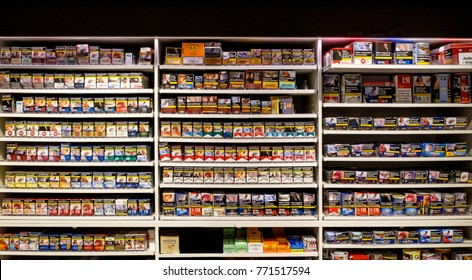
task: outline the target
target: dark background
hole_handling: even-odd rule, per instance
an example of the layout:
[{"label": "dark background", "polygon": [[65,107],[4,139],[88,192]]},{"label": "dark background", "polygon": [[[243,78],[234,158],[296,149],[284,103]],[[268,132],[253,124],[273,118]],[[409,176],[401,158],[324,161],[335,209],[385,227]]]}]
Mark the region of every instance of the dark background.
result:
[{"label": "dark background", "polygon": [[422,1],[420,6],[411,1],[351,1],[347,2],[331,1],[327,4],[320,1],[301,1],[295,0],[274,2],[268,1],[149,1],[138,0],[120,1],[98,1],[79,0],[75,1],[35,1],[31,4],[17,1],[7,1],[0,6],[0,36],[170,36],[296,36],[300,37],[333,36],[384,36],[407,37],[471,37],[472,15],[458,2],[443,3],[439,6],[433,6],[430,2]]}]

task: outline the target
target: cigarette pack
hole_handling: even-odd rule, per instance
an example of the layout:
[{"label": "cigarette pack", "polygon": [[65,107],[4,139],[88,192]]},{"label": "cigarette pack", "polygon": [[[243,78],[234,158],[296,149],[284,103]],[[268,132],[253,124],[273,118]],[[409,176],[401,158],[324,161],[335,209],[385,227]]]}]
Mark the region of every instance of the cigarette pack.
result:
[{"label": "cigarette pack", "polygon": [[430,63],[430,47],[429,43],[421,42],[416,42],[418,43],[414,43],[413,54],[413,60],[414,64],[423,65],[429,65]]},{"label": "cigarette pack", "polygon": [[406,74],[399,74],[394,77],[396,91],[395,96],[395,102],[398,103],[411,103],[412,101],[412,88],[413,84],[412,79],[412,75]]},{"label": "cigarette pack", "polygon": [[296,79],[296,72],[294,71],[283,70],[279,71],[279,89],[295,89],[296,87],[296,83],[295,85]]},{"label": "cigarette pack", "polygon": [[84,59],[84,64],[98,65],[99,64],[100,54],[100,48],[97,46],[89,46],[88,49],[88,55],[89,61],[85,61],[85,56]]},{"label": "cigarette pack", "polygon": [[341,102],[346,103],[361,103],[362,101],[362,78],[360,74],[345,74],[342,76],[341,97]]},{"label": "cigarette pack", "polygon": [[31,65],[32,63],[32,48],[30,47],[22,47],[21,50],[21,64],[26,65]]},{"label": "cigarette pack", "polygon": [[393,43],[391,42],[374,42],[374,64],[392,64],[393,62]]},{"label": "cigarette pack", "polygon": [[408,43],[398,42],[396,43],[395,44],[395,51],[394,56],[395,60],[395,64],[413,64],[413,57],[414,47],[413,43]]},{"label": "cigarette pack", "polygon": [[237,51],[237,65],[250,65],[251,63],[251,52],[249,51]]},{"label": "cigarette pack", "polygon": [[77,53],[76,46],[66,46],[66,64],[69,65],[76,65],[77,63]]},{"label": "cigarette pack", "polygon": [[236,65],[237,63],[237,59],[236,61],[237,56],[235,51],[224,51],[223,54],[223,64],[226,65]]},{"label": "cigarette pack", "polygon": [[432,95],[433,99],[433,103],[451,103],[451,75],[449,74],[434,74],[433,77],[433,90]]},{"label": "cigarette pack", "polygon": [[393,101],[395,91],[395,87],[394,83],[388,82],[363,82],[364,101],[367,103],[392,103]]},{"label": "cigarette pack", "polygon": [[[187,113],[190,114],[200,114],[202,110],[202,96],[187,96]],[[176,112],[171,112],[174,113]]]},{"label": "cigarette pack", "polygon": [[229,89],[244,89],[245,87],[245,74],[247,74],[243,71],[230,71],[229,74]]},{"label": "cigarette pack", "polygon": [[323,102],[328,103],[339,103],[340,101],[340,92],[339,75],[335,74],[325,74],[327,75],[323,75]]},{"label": "cigarette pack", "polygon": [[279,83],[278,78],[279,74],[278,71],[265,70],[265,71],[261,72],[263,73],[262,84],[262,88],[265,89],[278,89],[279,87]]},{"label": "cigarette pack", "polygon": [[253,138],[254,136],[253,124],[251,123],[243,123],[242,126],[243,138]]},{"label": "cigarette pack", "polygon": [[192,127],[193,125],[193,137],[196,138],[202,138],[203,136],[203,123],[199,122],[193,122]]},{"label": "cigarette pack", "polygon": [[79,89],[84,89],[85,87],[85,75],[82,73],[77,73],[79,74],[74,74],[74,88]]},{"label": "cigarette pack", "polygon": [[218,98],[218,102],[217,109],[218,114],[230,114],[231,112],[231,99],[227,98]]},{"label": "cigarette pack", "polygon": [[206,89],[219,89],[219,73],[204,73],[203,76],[203,88]]},{"label": "cigarette pack", "polygon": [[187,43],[183,42],[182,45],[182,52],[183,64],[186,65],[200,65],[204,64],[204,62],[205,48],[204,43]]},{"label": "cigarette pack", "polygon": [[232,146],[225,146],[225,162],[236,162],[237,158],[237,152],[236,147]]},{"label": "cigarette pack", "polygon": [[456,73],[452,75],[452,82],[453,88],[452,87],[453,100],[451,100],[455,103],[471,103],[472,99],[471,97],[470,82],[470,74],[466,73]]},{"label": "cigarette pack", "polygon": [[353,64],[372,64],[372,55],[373,57],[372,50],[372,42],[353,42],[352,44],[353,56]]},{"label": "cigarette pack", "polygon": [[182,63],[182,48],[174,47],[166,47],[165,56],[165,64],[170,65],[181,65]]},{"label": "cigarette pack", "polygon": [[246,72],[246,82],[244,87],[243,85],[243,88],[250,89],[261,89],[262,85],[262,71],[248,70]]},{"label": "cigarette pack", "polygon": [[236,147],[237,154],[236,161],[239,162],[247,162],[249,160],[248,147],[243,147],[237,146],[239,147]]},{"label": "cigarette pack", "polygon": [[85,73],[84,76],[84,88],[87,89],[96,89],[97,87],[97,75],[94,73]]},{"label": "cigarette pack", "polygon": [[[182,137],[185,138],[192,138],[193,136],[193,129],[192,122],[183,122],[182,125]],[[162,136],[162,132],[161,131],[161,136],[164,137],[166,136]]]}]

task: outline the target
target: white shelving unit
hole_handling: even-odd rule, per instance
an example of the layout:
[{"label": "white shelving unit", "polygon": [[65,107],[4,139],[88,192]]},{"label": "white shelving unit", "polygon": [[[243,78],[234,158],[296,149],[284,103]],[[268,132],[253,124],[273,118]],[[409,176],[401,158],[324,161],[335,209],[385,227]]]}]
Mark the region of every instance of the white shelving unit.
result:
[{"label": "white shelving unit", "polygon": [[[434,227],[441,228],[448,227],[464,229],[464,235],[467,239],[465,243],[455,244],[405,244],[383,245],[359,244],[331,244],[321,243],[321,248],[325,254],[333,250],[349,250],[427,248],[472,248],[471,236],[472,216],[396,216],[386,217],[332,216],[322,215],[321,231],[331,228],[372,230],[396,227],[400,228],[409,227],[413,229]],[[322,128],[322,119],[327,116],[371,116],[375,117],[392,116],[461,116],[472,117],[472,104],[444,103],[322,103],[319,113],[319,123]],[[319,145],[339,143],[355,144],[360,143],[382,142],[386,143],[409,142],[467,142],[470,146],[472,130],[468,127],[464,130],[333,130],[323,129],[318,140]],[[464,157],[421,157],[417,158],[407,157],[392,158],[376,157],[320,157],[319,168],[326,170],[380,170],[384,167],[388,170],[415,169],[421,170],[430,169],[438,170],[451,169],[472,169],[472,157],[469,155]],[[367,75],[426,74],[434,75],[440,73],[472,73],[472,65],[398,65],[394,64],[386,65],[348,65],[334,64],[322,67],[322,74],[339,74],[340,78],[344,73],[352,73]],[[342,184],[330,183],[326,177],[324,181],[319,179],[319,190],[323,192],[333,190],[348,192],[363,190],[383,192],[404,193],[410,190],[431,190],[448,193],[459,191],[467,192],[468,196],[472,195],[471,184],[452,183],[434,184]],[[367,38],[357,41],[380,41],[431,42],[431,49],[453,42],[459,42],[452,39],[416,39]],[[322,38],[323,51],[327,52],[332,48],[347,45],[356,39]],[[322,101],[323,86],[320,82],[318,89]]]},{"label": "white shelving unit", "polygon": [[[152,97],[154,113],[92,113],[18,113],[0,112],[0,125],[4,125],[4,120],[27,121],[85,121],[89,120],[104,121],[146,120],[150,122],[151,132],[157,125],[157,87],[154,83],[157,73],[156,62],[149,65],[0,65],[0,71],[8,71],[16,73],[141,73],[148,78],[150,88],[134,89],[0,89],[0,94],[12,94],[16,100],[21,100],[21,96],[72,97],[132,97],[141,96]],[[157,188],[157,163],[153,162],[154,154],[150,154],[151,158],[150,162],[29,162],[5,161],[5,145],[10,142],[47,144],[48,143],[92,143],[124,146],[128,143],[141,143],[150,146],[152,151],[156,151],[157,141],[154,137],[135,138],[34,138],[6,137],[2,126],[0,132],[0,185],[3,186],[4,175],[5,171],[40,171],[63,172],[65,167],[68,172],[91,172],[95,171],[112,172],[152,172],[152,180]],[[63,228],[83,228],[82,232],[87,233],[86,229],[102,229],[105,234],[116,228],[130,231],[156,229],[155,214],[147,216],[0,216],[0,232],[28,231],[30,227],[34,229]],[[137,58],[140,47],[150,47],[156,51],[155,38],[149,37],[0,37],[0,45],[5,46],[49,46],[85,44],[101,46],[116,46],[133,53]],[[155,189],[38,189],[0,188],[0,199],[28,197],[35,198],[53,197],[57,195],[68,198],[85,198],[101,197],[134,198],[151,198],[153,206],[155,201]],[[60,251],[54,252],[50,251],[42,252],[0,251],[0,259],[20,256],[47,257],[83,257],[120,256],[132,259],[136,256],[148,256],[155,259],[156,244],[152,243],[148,251],[103,252],[91,251],[71,252]],[[156,213],[156,208],[151,208],[152,213]],[[153,61],[157,61],[156,53]],[[150,236],[152,241],[156,236]]]},{"label": "white shelving unit", "polygon": [[[78,114],[12,113],[0,112],[0,124],[5,120],[114,120],[150,120],[153,131],[158,132],[161,120],[202,121],[262,121],[281,122],[316,121],[316,138],[252,139],[196,139],[152,137],[144,138],[21,138],[0,136],[0,148],[4,149],[7,142],[57,143],[61,142],[119,144],[142,142],[152,146],[152,158],[157,159],[159,143],[165,143],[259,145],[278,143],[290,145],[316,145],[318,158],[316,162],[238,162],[232,163],[198,162],[160,162],[156,160],[147,162],[16,162],[0,161],[0,179],[5,171],[50,169],[54,170],[66,168],[81,171],[92,171],[96,168],[107,171],[126,171],[130,169],[142,171],[153,171],[154,189],[15,189],[0,188],[0,198],[26,195],[33,197],[58,194],[74,197],[112,194],[126,197],[127,194],[153,198],[153,217],[56,217],[0,216],[0,230],[36,228],[103,228],[105,232],[112,228],[127,229],[156,229],[155,239],[159,240],[159,229],[175,228],[179,230],[190,230],[194,228],[255,227],[268,228],[277,227],[303,229],[316,234],[319,252],[262,254],[185,253],[179,254],[159,254],[159,241],[147,251],[115,252],[22,252],[0,251],[0,258],[23,256],[45,257],[54,256],[123,256],[131,258],[135,256],[149,256],[157,259],[178,258],[305,258],[322,259],[323,250],[429,248],[472,248],[472,216],[432,216],[352,217],[323,216],[324,192],[331,189],[350,191],[354,189],[387,190],[400,193],[409,189],[433,189],[437,191],[452,192],[457,190],[466,191],[470,199],[472,195],[472,184],[355,184],[333,184],[323,181],[323,169],[357,167],[377,169],[392,163],[399,168],[427,166],[472,169],[472,156],[435,158],[431,157],[411,158],[339,158],[322,156],[323,144],[360,142],[364,138],[368,143],[371,138],[400,142],[405,138],[449,139],[453,141],[466,141],[472,146],[472,129],[458,130],[377,130],[363,131],[323,130],[323,116],[333,116],[337,114],[361,116],[378,116],[397,110],[403,114],[414,115],[451,114],[472,116],[472,104],[458,104],[432,103],[428,104],[402,103],[351,104],[322,102],[322,73],[353,73],[391,75],[399,73],[421,74],[452,73],[472,73],[471,65],[334,65],[322,68],[322,55],[332,47],[344,46],[353,40],[349,38],[222,38],[132,37],[126,39],[115,37],[33,37],[29,38],[3,37],[4,45],[34,45],[45,42],[54,44],[85,43],[132,46],[150,46],[154,48],[154,65],[0,65],[0,71],[25,72],[116,72],[141,72],[148,76],[151,88],[132,90],[111,89],[103,90],[47,89],[0,89],[0,94],[40,95],[45,96],[63,95],[75,97],[88,95],[99,96],[153,96],[153,113],[119,114]],[[234,191],[259,189],[274,192],[289,192],[293,190],[313,191],[317,194],[317,217],[242,217],[169,217],[160,215],[162,189],[190,189]],[[316,65],[227,66],[162,65],[165,46],[179,46],[184,40],[201,41],[221,41],[241,46],[241,50],[273,45],[279,48],[314,48],[316,52]],[[309,89],[284,90],[206,90],[160,89],[160,78],[162,73],[213,73],[223,71],[264,70],[293,70],[308,81]],[[162,183],[160,174],[163,167],[314,167],[315,183],[307,184],[178,184]],[[164,114],[159,111],[160,97],[165,96],[175,97],[181,94],[259,96],[266,99],[271,95],[289,95],[299,101],[294,114]],[[332,244],[323,243],[323,231],[328,228],[364,228],[373,229],[393,227],[404,228],[446,227],[463,228],[467,239],[465,243],[455,244],[372,245]],[[463,39],[451,39],[406,38],[398,40],[415,42],[422,41],[438,46],[452,42],[467,41]],[[368,40],[386,40],[390,38],[368,38]],[[5,159],[4,152],[0,151],[1,159]]]}]

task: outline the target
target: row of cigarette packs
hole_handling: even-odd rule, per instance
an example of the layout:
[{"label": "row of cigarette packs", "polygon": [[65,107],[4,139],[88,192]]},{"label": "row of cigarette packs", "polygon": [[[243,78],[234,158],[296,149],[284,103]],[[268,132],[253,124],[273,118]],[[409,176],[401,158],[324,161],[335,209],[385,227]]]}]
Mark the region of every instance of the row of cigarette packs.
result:
[{"label": "row of cigarette packs", "polygon": [[[400,260],[472,260],[472,253],[458,249],[459,250],[452,250],[449,248],[436,248],[434,249],[404,249],[398,253],[400,253],[402,257]],[[388,250],[384,252],[374,251],[355,252],[341,251],[331,251],[331,259],[334,260],[397,260],[399,255]]]},{"label": "row of cigarette packs", "polygon": [[327,215],[332,216],[404,216],[431,215],[435,216],[442,215],[469,215],[470,210],[467,201],[467,193],[463,192],[448,193],[417,191],[407,192],[403,194],[397,193],[385,193],[358,191],[354,192],[341,192],[334,190],[325,192],[325,202],[324,211]]},{"label": "row of cigarette packs", "polygon": [[165,190],[162,195],[163,200],[162,205],[162,214],[166,216],[233,216],[237,215],[246,216],[299,216],[303,215],[307,216],[311,216],[315,215],[316,206],[315,195],[312,193],[292,192],[288,193],[238,193],[210,192]]},{"label": "row of cigarette packs", "polygon": [[[125,53],[124,49],[120,48],[101,48],[98,46],[90,46],[87,44],[79,44],[68,46],[56,46],[55,48],[37,47],[0,47],[0,64],[7,65],[11,64],[14,65],[83,65],[129,65],[136,64],[133,53]],[[141,47],[139,53],[138,64],[151,64],[153,50],[148,47]]]},{"label": "row of cigarette packs", "polygon": [[39,232],[33,232],[5,233],[0,234],[0,251],[92,251],[116,251],[120,252],[127,251],[145,251],[149,246],[148,242],[153,241],[152,230],[137,230],[135,231],[125,232],[115,231],[107,233],[73,233],[69,232],[61,233],[52,233],[47,231]]},{"label": "row of cigarette packs", "polygon": [[398,74],[393,77],[393,82],[390,76],[373,76],[357,74],[343,74],[341,80],[339,75],[335,74],[323,75],[323,100],[327,103],[433,103],[472,103],[471,80],[470,73],[456,73],[454,74],[438,74],[430,75],[424,74],[418,75],[402,74]]},{"label": "row of cigarette packs", "polygon": [[142,96],[138,97],[77,97],[43,97],[39,96],[23,97],[17,100],[11,95],[2,95],[2,108],[5,113],[13,112],[20,113],[106,113],[148,113],[152,112],[153,105],[151,97],[146,97]]},{"label": "row of cigarette packs", "polygon": [[2,215],[35,216],[151,216],[151,206],[150,199],[140,198],[127,199],[119,198],[115,198],[71,199],[66,198],[56,199],[45,198],[41,199],[4,198],[2,201]]},{"label": "row of cigarette packs", "polygon": [[221,42],[215,42],[195,43],[183,42],[181,48],[177,47],[166,47],[165,54],[165,64],[174,65],[178,65],[182,64],[187,65],[264,65],[313,65],[315,62],[315,49],[252,49],[249,51],[223,51]]},{"label": "row of cigarette packs", "polygon": [[96,171],[92,172],[52,172],[20,171],[5,171],[4,188],[53,189],[129,189],[149,189],[153,187],[153,178],[151,172],[100,172]]},{"label": "row of cigarette packs", "polygon": [[50,162],[145,162],[150,161],[150,146],[82,146],[72,145],[64,143],[56,146],[46,145],[23,145],[15,143],[8,143],[6,146],[6,155],[7,161]]},{"label": "row of cigarette packs", "polygon": [[223,89],[239,90],[250,89],[271,89],[292,90],[297,88],[296,81],[296,71],[280,70],[281,71],[266,70],[262,71],[252,70],[248,70],[244,71],[221,71],[217,73],[191,74],[163,74],[161,83],[162,89]]},{"label": "row of cigarette packs", "polygon": [[162,163],[171,161],[176,162],[264,162],[316,162],[316,148],[313,146],[239,146],[190,146],[170,145],[163,143],[159,145],[159,159]]},{"label": "row of cigarette packs", "polygon": [[180,114],[291,114],[295,113],[294,105],[292,96],[271,96],[269,100],[252,99],[248,97],[232,96],[229,98],[219,98],[216,96],[180,96],[176,98],[162,98],[160,103],[161,107],[161,113]]},{"label": "row of cigarette packs", "polygon": [[198,122],[163,121],[161,124],[161,137],[168,138],[222,138],[227,139],[250,138],[315,138],[315,122],[262,122],[254,123],[250,122],[238,123],[226,122],[222,123]]},{"label": "row of cigarette packs", "polygon": [[323,120],[324,129],[333,130],[414,130],[462,130],[467,128],[469,124],[468,117],[464,116],[456,117],[353,117],[339,116],[337,117],[325,117]]},{"label": "row of cigarette packs", "polygon": [[314,183],[314,176],[313,167],[298,167],[276,168],[267,168],[263,167],[255,168],[217,168],[207,167],[209,168],[189,167],[164,167],[162,172],[162,182],[170,184],[214,184],[255,184],[256,189],[258,184],[278,184],[285,183],[289,184],[293,183],[297,184],[310,183]]},{"label": "row of cigarette packs", "polygon": [[472,183],[472,172],[460,170],[420,170],[415,170],[352,170],[324,170],[324,179],[330,183],[351,184],[414,184],[461,183]]},{"label": "row of cigarette packs", "polygon": [[63,137],[82,138],[116,138],[114,137],[123,138],[150,137],[149,121],[115,122],[53,122],[47,121],[43,122],[29,121],[5,121],[5,128],[4,135],[8,137],[22,137],[43,138],[48,137],[59,138]]},{"label": "row of cigarette packs", "polygon": [[[246,253],[292,253],[317,252],[317,239],[311,232],[294,232],[286,231],[286,229],[280,228],[267,229],[249,228],[245,229],[225,228],[223,230],[223,254]],[[300,267],[300,273],[306,271],[304,267]]]},{"label": "row of cigarette packs", "polygon": [[429,43],[423,42],[402,42],[380,41],[368,42],[370,41],[355,41],[343,47],[332,48],[324,55],[323,60],[325,66],[336,64],[409,64],[430,65],[430,48]]},{"label": "row of cigarette packs", "polygon": [[442,229],[429,229],[407,230],[385,230],[363,231],[324,231],[324,242],[331,244],[419,244],[417,243],[426,244],[455,243],[464,243],[464,234],[462,229],[457,229],[446,228]]},{"label": "row of cigarette packs", "polygon": [[468,155],[468,146],[466,142],[454,143],[431,143],[427,142],[425,143],[376,143],[354,144],[330,144],[324,145],[324,152],[326,157],[460,157]]},{"label": "row of cigarette packs", "polygon": [[140,89],[147,88],[149,83],[149,79],[141,73],[56,73],[11,73],[7,71],[0,72],[0,88],[7,89],[65,89]]}]

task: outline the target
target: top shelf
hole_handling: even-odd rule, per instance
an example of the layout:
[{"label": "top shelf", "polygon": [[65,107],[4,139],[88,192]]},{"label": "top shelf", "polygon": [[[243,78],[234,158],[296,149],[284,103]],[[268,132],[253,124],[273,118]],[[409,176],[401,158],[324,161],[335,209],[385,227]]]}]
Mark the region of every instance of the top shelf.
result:
[{"label": "top shelf", "polygon": [[387,65],[371,64],[373,65],[343,64],[333,64],[323,68],[323,73],[364,73],[368,74],[373,73],[377,74],[382,72],[385,73],[442,73],[470,72],[472,71],[472,65],[396,65],[398,64]]},{"label": "top shelf", "polygon": [[227,70],[231,71],[250,70],[293,70],[299,73],[308,73],[313,72],[317,69],[317,65],[161,65],[158,67],[162,70],[174,70],[191,71],[195,71],[202,70],[200,71],[215,70]]},{"label": "top shelf", "polygon": [[154,65],[20,65],[11,64],[7,65],[0,65],[0,70],[53,70],[51,71],[60,70],[66,70],[89,71],[120,71],[143,72],[152,73],[154,70]]}]

